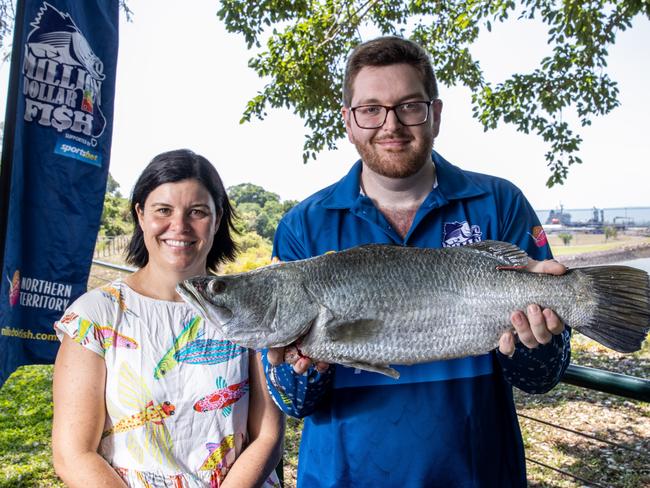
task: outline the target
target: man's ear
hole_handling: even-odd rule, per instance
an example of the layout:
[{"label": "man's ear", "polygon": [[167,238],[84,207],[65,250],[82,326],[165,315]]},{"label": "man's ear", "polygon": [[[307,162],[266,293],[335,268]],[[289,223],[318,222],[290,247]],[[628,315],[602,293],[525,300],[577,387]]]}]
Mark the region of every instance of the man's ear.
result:
[{"label": "man's ear", "polygon": [[432,102],[431,108],[431,113],[432,123],[433,137],[435,138],[438,136],[440,127],[441,119],[441,114],[443,106],[442,100],[437,99]]},{"label": "man's ear", "polygon": [[352,119],[353,115],[349,107],[342,106],[341,112],[344,122],[348,139],[353,145],[355,143],[354,138],[352,131]]}]

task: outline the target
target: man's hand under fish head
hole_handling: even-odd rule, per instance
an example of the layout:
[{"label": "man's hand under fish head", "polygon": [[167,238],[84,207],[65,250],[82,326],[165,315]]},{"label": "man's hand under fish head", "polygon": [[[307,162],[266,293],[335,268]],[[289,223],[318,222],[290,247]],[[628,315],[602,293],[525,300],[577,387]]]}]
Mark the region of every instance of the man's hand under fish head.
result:
[{"label": "man's hand under fish head", "polygon": [[[560,335],[564,330],[564,324],[552,309],[542,309],[538,304],[529,304],[525,314],[522,310],[513,311],[510,317],[515,332],[509,331],[502,335],[499,342],[499,352],[511,358],[515,351],[515,333],[519,341],[529,348],[535,348],[540,345],[549,343],[554,335]],[[554,260],[537,261],[529,258],[526,268],[528,272],[562,275],[568,270],[565,266]]]},{"label": "man's hand under fish head", "polygon": [[[525,313],[519,309],[511,314],[511,322],[515,330],[504,333],[501,337],[499,343],[499,352],[511,358],[515,351],[515,332],[519,341],[529,348],[535,348],[541,344],[547,344],[551,339],[553,335],[558,335],[564,331],[564,325],[552,309],[543,309],[535,304],[530,304]],[[526,268],[528,272],[562,275],[566,272],[566,267],[555,260],[549,260],[539,261],[529,258]],[[301,356],[293,364],[293,369],[298,374],[304,374],[313,363],[317,371],[324,372],[329,368],[329,363],[319,362],[314,363],[307,356]],[[285,347],[269,348],[267,357],[271,365],[278,365],[285,361]]]}]

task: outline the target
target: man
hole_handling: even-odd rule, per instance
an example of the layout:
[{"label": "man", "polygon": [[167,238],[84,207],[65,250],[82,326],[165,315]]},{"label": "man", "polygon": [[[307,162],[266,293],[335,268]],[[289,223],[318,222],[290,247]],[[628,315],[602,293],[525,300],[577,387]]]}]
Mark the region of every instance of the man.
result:
[{"label": "man", "polygon": [[[570,359],[569,334],[553,311],[531,304],[526,312],[514,311],[510,317],[519,342],[510,332],[501,337],[498,351],[481,356],[400,367],[400,380],[337,365],[313,364],[304,357],[293,368],[282,362],[282,349],[269,350],[265,368],[272,396],[287,414],[305,418],[298,464],[298,487],[327,487],[509,487],[526,485],[524,450],[513,401],[511,385],[533,393],[547,392],[558,382]],[[522,247],[535,259],[550,258],[550,251],[535,213],[519,190],[506,180],[460,170],[431,149],[440,127],[442,103],[439,99],[435,78],[427,53],[414,43],[390,36],[363,43],[350,54],[345,75],[343,116],[349,140],[355,145],[362,159],[339,182],[312,195],[289,212],[280,223],[274,239],[274,257],[286,262],[372,242],[431,248],[464,245],[488,239],[506,240]],[[554,261],[531,261],[529,271],[562,274],[565,268]]]}]

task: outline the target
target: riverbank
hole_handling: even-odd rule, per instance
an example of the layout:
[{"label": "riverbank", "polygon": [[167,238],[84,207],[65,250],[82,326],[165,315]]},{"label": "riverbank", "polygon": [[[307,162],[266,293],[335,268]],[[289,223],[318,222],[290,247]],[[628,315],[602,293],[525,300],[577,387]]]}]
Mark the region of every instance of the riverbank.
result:
[{"label": "riverbank", "polygon": [[575,267],[597,265],[650,257],[650,243],[641,243],[637,244],[624,245],[618,248],[602,251],[590,252],[575,254],[567,254],[559,255],[555,258],[560,262],[569,267]]}]

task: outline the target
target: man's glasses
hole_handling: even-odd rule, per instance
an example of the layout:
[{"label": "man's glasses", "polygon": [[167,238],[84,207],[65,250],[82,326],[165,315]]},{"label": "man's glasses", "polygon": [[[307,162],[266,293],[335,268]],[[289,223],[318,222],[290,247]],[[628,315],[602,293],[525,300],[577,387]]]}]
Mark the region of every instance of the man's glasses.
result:
[{"label": "man's glasses", "polygon": [[392,106],[374,105],[362,105],[350,108],[356,123],[360,128],[367,129],[376,129],[382,127],[385,123],[387,118],[388,112],[392,110],[401,124],[405,126],[415,126],[424,124],[428,120],[430,107],[434,100],[429,101],[418,101],[408,102]]}]

